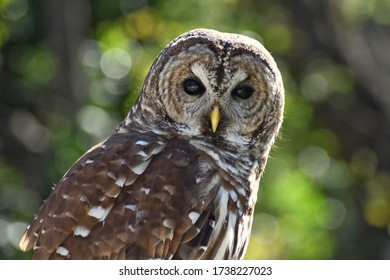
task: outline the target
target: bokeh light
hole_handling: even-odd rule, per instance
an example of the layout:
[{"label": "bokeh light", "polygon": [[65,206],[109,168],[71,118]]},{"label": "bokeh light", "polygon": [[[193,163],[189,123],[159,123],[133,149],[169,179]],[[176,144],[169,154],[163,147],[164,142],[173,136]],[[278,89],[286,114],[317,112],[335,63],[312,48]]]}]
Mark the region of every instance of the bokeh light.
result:
[{"label": "bokeh light", "polygon": [[113,48],[105,52],[101,58],[100,63],[101,68],[104,74],[108,77],[112,79],[121,79],[130,72],[132,61],[128,53],[121,49],[117,48]]}]

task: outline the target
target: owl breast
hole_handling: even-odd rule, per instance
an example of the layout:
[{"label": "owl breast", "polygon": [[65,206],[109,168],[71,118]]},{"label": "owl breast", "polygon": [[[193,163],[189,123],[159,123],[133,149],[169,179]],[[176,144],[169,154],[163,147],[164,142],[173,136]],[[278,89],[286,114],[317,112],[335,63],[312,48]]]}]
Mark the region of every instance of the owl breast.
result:
[{"label": "owl breast", "polygon": [[256,160],[253,160],[243,152],[239,153],[230,149],[222,149],[216,150],[212,148],[212,144],[202,141],[191,140],[190,145],[196,148],[200,155],[197,166],[199,170],[198,177],[195,179],[197,184],[196,188],[200,189],[199,199],[200,203],[209,205],[202,211],[209,213],[204,225],[198,228],[199,233],[188,244],[184,244],[179,248],[178,255],[187,247],[198,248],[185,258],[196,259],[241,259],[245,251],[251,230],[253,212],[257,197],[257,193],[259,182],[259,166]]},{"label": "owl breast", "polygon": [[[127,220],[128,227],[132,233],[128,236],[142,236],[143,238],[125,241],[132,244],[126,252],[126,259],[144,259],[153,258],[176,259],[240,259],[245,251],[250,232],[252,221],[252,214],[256,199],[258,180],[250,181],[250,169],[248,165],[249,159],[242,155],[239,161],[231,150],[212,152],[210,144],[206,144],[202,141],[177,139],[169,139],[159,153],[153,156],[150,163],[144,172],[149,175],[142,176],[127,190],[128,194],[124,198],[124,207],[129,216]],[[241,173],[236,167],[242,165]]]}]

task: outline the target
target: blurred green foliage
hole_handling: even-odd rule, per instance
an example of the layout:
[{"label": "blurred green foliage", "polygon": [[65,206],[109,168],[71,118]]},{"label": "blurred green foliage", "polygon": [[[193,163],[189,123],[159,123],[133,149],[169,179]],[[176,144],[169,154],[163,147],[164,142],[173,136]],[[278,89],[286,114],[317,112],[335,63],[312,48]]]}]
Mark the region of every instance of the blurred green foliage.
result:
[{"label": "blurred green foliage", "polygon": [[83,0],[0,0],[0,152],[0,259],[28,259],[31,254],[19,252],[18,243],[22,233],[54,185],[81,154],[91,146],[108,136],[130,109],[138,94],[151,63],[169,41],[192,28],[203,27],[244,34],[258,39],[272,52],[282,72],[286,90],[286,115],[282,133],[273,151],[261,184],[251,240],[246,259],[390,259],[390,106],[386,81],[390,80],[390,57],[387,53],[390,40],[390,0],[257,1],[219,0],[210,1],[136,0],[91,1]]}]

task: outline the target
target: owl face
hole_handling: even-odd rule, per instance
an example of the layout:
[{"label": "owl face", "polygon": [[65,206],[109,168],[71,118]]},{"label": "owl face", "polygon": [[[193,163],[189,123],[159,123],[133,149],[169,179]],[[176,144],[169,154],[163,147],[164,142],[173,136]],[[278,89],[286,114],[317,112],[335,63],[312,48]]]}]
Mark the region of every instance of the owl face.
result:
[{"label": "owl face", "polygon": [[[169,53],[163,53],[159,56],[168,57],[167,59],[157,59],[154,68],[159,69],[159,74],[156,83],[156,94],[168,122],[176,128],[179,133],[194,136],[219,138],[234,144],[243,144],[251,142],[258,131],[270,119],[274,120],[275,107],[282,107],[282,85],[276,81],[280,72],[275,72],[274,61],[262,45],[253,39],[240,35],[218,33],[212,37],[208,36],[206,40],[192,40],[191,36],[181,39],[181,36],[167,48]],[[207,29],[202,31],[207,33]],[[272,59],[270,64],[268,59]]]}]

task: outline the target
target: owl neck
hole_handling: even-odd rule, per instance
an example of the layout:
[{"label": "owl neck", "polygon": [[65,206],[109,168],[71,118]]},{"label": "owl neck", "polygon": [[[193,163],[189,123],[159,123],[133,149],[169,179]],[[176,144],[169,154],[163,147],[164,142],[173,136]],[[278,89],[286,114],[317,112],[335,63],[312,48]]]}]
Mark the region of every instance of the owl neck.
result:
[{"label": "owl neck", "polygon": [[189,135],[188,132],[184,135],[179,135],[177,127],[173,128],[165,119],[165,117],[155,112],[162,112],[153,104],[142,102],[142,96],[134,105],[126,118],[118,127],[116,133],[128,133],[133,130],[144,132],[151,132],[161,136],[161,138],[168,140],[177,137],[187,138],[191,145],[212,157],[221,168],[225,169],[228,173],[239,166],[239,175],[247,180],[249,179],[257,184],[265,167],[267,161],[270,145],[263,145],[264,141],[257,141],[255,144],[244,141],[240,145],[232,141],[226,141],[230,139],[221,139],[203,135]]},{"label": "owl neck", "polygon": [[218,156],[221,158],[228,158],[233,165],[240,163],[244,168],[247,174],[253,172],[253,169],[260,169],[255,173],[262,173],[267,161],[270,145],[263,145],[264,141],[256,141],[256,143],[248,143],[244,140],[241,144],[225,139],[213,138],[212,136],[198,135],[191,135],[189,131],[186,131],[185,135],[177,135],[179,128],[177,127],[173,128],[165,119],[164,116],[157,116],[155,108],[149,106],[144,103],[136,102],[124,121],[120,124],[116,130],[117,133],[127,133],[133,130],[144,132],[151,132],[161,136],[167,139],[171,139],[177,137],[187,138],[191,144],[200,150],[206,152],[216,151],[215,154],[224,153]]},{"label": "owl neck", "polygon": [[167,131],[165,126],[164,117],[158,114],[159,110],[155,107],[159,105],[151,104],[142,101],[142,94],[141,94],[126,117],[122,123],[120,123],[116,130],[117,133],[124,133],[128,132],[132,130],[145,131],[150,131],[160,135],[165,135]]},{"label": "owl neck", "polygon": [[258,183],[258,182],[266,164],[266,160],[259,160],[252,155],[248,149],[235,147],[224,146],[218,145],[214,143],[206,141],[203,139],[194,139],[189,141],[189,144],[193,146],[197,149],[203,152],[212,158],[219,167],[223,169],[229,174],[235,173],[235,177],[239,177],[247,181],[253,181],[253,183]]}]

